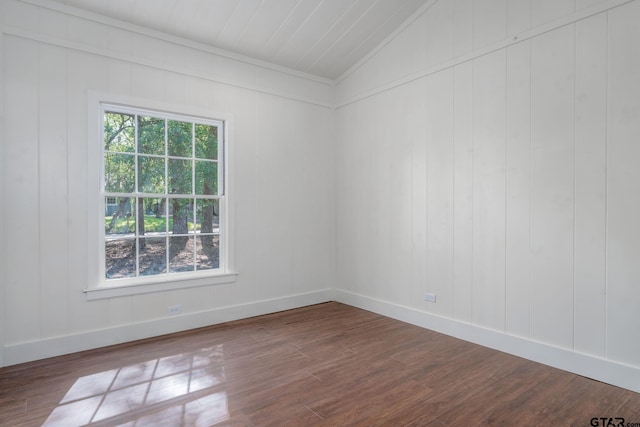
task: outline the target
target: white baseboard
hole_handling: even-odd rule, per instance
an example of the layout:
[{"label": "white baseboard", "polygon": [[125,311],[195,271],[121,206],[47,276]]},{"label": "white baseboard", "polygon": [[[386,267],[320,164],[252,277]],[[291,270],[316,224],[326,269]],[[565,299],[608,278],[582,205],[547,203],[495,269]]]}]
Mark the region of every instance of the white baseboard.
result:
[{"label": "white baseboard", "polygon": [[640,392],[640,368],[561,348],[524,338],[511,335],[428,313],[423,311],[362,295],[336,289],[335,294],[336,301],[366,310],[451,336],[560,369],[636,392]]},{"label": "white baseboard", "polygon": [[149,321],[68,335],[8,345],[4,349],[4,366],[8,366],[36,360],[138,340],[222,323],[330,301],[334,300],[332,288],[314,292],[218,308],[206,311],[173,316]]},{"label": "white baseboard", "polygon": [[175,316],[138,323],[9,345],[4,347],[4,362],[6,366],[147,338],[178,332],[325,302],[333,300],[481,345],[633,391],[640,392],[640,372],[639,368],[511,335],[435,315],[412,308],[341,290],[326,289],[321,291],[217,308],[212,310]]}]

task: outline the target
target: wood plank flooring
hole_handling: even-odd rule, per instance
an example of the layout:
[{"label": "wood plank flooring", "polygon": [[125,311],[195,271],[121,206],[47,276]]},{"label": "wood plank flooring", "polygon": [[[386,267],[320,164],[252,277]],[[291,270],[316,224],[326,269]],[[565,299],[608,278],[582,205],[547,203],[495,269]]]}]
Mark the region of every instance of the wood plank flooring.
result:
[{"label": "wood plank flooring", "polygon": [[339,426],[364,425],[458,426],[489,425],[590,426],[592,418],[623,417],[632,427],[640,427],[640,394],[611,386],[338,303],[332,302],[171,335],[0,369],[0,425],[5,426],[232,426]]}]

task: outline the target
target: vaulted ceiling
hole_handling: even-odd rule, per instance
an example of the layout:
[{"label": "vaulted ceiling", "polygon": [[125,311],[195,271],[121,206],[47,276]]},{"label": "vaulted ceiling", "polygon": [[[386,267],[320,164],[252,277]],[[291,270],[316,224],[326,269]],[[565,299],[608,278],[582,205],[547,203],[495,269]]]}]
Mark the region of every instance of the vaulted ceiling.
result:
[{"label": "vaulted ceiling", "polygon": [[61,3],[105,16],[160,31],[296,70],[330,79],[336,79],[378,45],[423,5],[431,0],[108,0],[55,0]]}]

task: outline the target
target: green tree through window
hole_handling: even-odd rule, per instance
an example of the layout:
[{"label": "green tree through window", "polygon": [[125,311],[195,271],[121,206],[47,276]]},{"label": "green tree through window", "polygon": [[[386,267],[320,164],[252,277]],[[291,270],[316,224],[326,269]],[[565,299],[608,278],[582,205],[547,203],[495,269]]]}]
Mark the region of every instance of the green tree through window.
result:
[{"label": "green tree through window", "polygon": [[110,280],[216,269],[220,268],[221,218],[221,205],[224,201],[222,178],[222,122],[149,112],[103,105],[103,156],[104,254],[105,279]]}]

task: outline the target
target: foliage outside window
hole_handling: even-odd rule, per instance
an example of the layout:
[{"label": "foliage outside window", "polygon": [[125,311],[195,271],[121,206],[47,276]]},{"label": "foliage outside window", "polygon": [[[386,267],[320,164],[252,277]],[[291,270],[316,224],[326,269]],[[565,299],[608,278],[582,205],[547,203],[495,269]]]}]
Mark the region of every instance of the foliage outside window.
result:
[{"label": "foliage outside window", "polygon": [[108,105],[103,105],[102,199],[104,203],[104,279],[110,281],[216,270],[221,268],[221,241],[224,237],[223,217],[224,213],[223,168],[223,123],[219,121],[172,115]]}]

